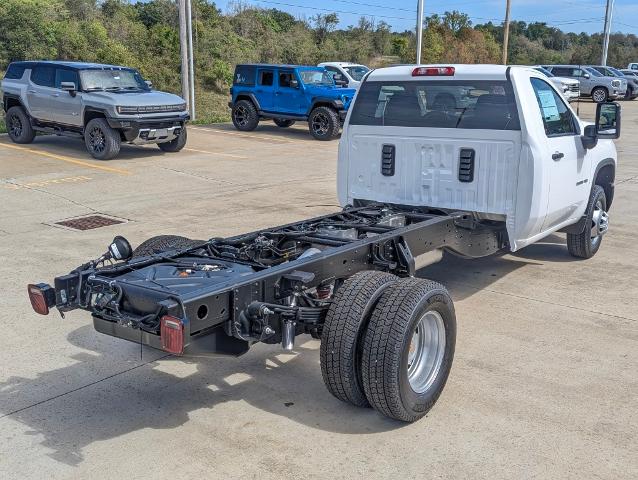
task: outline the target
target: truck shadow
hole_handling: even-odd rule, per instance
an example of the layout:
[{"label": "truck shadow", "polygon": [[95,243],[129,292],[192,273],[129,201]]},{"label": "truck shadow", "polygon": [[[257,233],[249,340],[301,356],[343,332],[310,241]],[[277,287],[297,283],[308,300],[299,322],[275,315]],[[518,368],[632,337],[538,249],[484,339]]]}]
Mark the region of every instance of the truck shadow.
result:
[{"label": "truck shadow", "polygon": [[[257,128],[251,132],[240,132],[231,124],[217,124],[206,127],[224,132],[243,134],[249,135],[254,134],[268,135],[274,138],[279,138],[298,141],[306,141],[311,143],[320,141],[314,139],[310,133],[306,122],[296,122],[294,126],[287,128],[280,128],[271,121],[265,120],[260,122]],[[338,142],[339,136],[332,141]]]},{"label": "truck shadow", "polygon": [[[406,425],[383,417],[371,409],[353,407],[333,398],[323,385],[318,358],[318,341],[307,341],[309,336],[298,337],[299,345],[292,354],[283,353],[278,345],[258,345],[243,357],[237,358],[220,357],[195,359],[167,357],[145,364],[139,363],[140,347],[123,341],[120,347],[130,350],[131,360],[117,368],[120,374],[103,375],[104,380],[87,379],[80,388],[69,387],[69,392],[40,403],[12,411],[4,411],[0,414],[25,426],[24,434],[39,438],[39,442],[55,461],[75,466],[84,460],[83,449],[94,442],[107,440],[144,429],[174,429],[187,423],[192,413],[199,416],[205,411],[209,428],[214,430],[222,417],[233,423],[219,428],[220,436],[235,429],[258,428],[265,414],[246,415],[246,406],[241,406],[242,412],[237,414],[234,402],[244,402],[265,412],[318,429],[342,434],[375,433],[396,429]],[[86,377],[85,361],[108,364],[109,351],[96,351],[94,345],[79,344],[91,338],[92,327],[86,326],[72,332],[67,339],[82,349],[92,351],[73,356],[74,365],[41,373],[35,378],[12,377],[0,384],[0,392],[5,396],[19,397],[33,390],[43,390],[42,399],[47,398],[46,385],[69,385],[69,378]],[[149,349],[144,353],[149,356],[153,351]]]},{"label": "truck shadow", "polygon": [[[46,150],[50,153],[61,155],[69,155],[76,159],[91,162],[102,162],[95,159],[87,152],[84,141],[81,139],[64,137],[59,137],[51,135],[39,135],[35,140],[31,146],[36,149],[42,149]],[[114,164],[122,160],[140,159],[165,155],[171,155],[164,152],[154,145],[144,146],[136,145],[122,144],[120,152],[116,158],[106,161],[104,165]]]}]

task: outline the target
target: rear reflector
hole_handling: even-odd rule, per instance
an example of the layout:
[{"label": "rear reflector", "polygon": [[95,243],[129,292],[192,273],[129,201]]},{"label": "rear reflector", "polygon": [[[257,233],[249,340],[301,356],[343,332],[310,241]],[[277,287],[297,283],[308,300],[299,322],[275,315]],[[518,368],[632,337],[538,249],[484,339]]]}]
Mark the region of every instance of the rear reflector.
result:
[{"label": "rear reflector", "polygon": [[177,355],[183,354],[184,344],[184,326],[181,319],[167,315],[162,317],[160,323],[160,331],[162,348],[168,352]]},{"label": "rear reflector", "polygon": [[455,67],[416,67],[412,72],[412,76],[454,76],[455,72]]},{"label": "rear reflector", "polygon": [[28,284],[28,294],[32,307],[36,313],[43,315],[48,315],[50,307],[55,305],[55,291],[51,286],[44,283],[38,284]]}]

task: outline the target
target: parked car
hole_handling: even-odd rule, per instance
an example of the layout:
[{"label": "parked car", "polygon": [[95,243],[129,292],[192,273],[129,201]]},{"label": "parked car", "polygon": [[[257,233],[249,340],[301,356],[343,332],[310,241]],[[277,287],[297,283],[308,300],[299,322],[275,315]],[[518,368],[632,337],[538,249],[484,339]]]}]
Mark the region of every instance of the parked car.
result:
[{"label": "parked car", "polygon": [[[63,313],[77,309],[89,311],[94,328],[101,333],[177,355],[198,357],[212,354],[243,355],[256,343],[278,344],[287,351],[294,349],[296,337],[305,334],[321,340],[318,363],[328,391],[342,402],[359,407],[372,406],[384,416],[410,423],[424,417],[441,396],[453,364],[456,335],[456,317],[453,300],[443,284],[416,277],[416,257],[439,248],[469,259],[520,249],[558,231],[567,232],[567,251],[578,259],[592,258],[601,247],[613,198],[617,155],[613,140],[621,134],[620,105],[612,103],[599,104],[594,125],[580,120],[559,91],[544,75],[530,68],[493,65],[407,66],[375,70],[363,83],[348,114],[339,148],[337,182],[341,209],[330,214],[229,237],[198,241],[172,235],[149,238],[135,249],[118,235],[102,255],[54,279],[54,285],[31,283],[27,288],[33,310],[45,316],[54,307]],[[430,88],[444,85],[468,97],[468,108],[446,114],[433,103],[423,111],[419,100]],[[290,369],[280,375],[297,375],[301,386],[308,372]],[[503,322],[514,314],[495,307]]]},{"label": "parked car", "polygon": [[638,63],[629,63],[627,69],[631,70],[635,70],[638,71]]},{"label": "parked car", "polygon": [[339,88],[324,67],[254,64],[239,64],[235,69],[233,85],[230,90],[231,98],[229,105],[232,111],[232,122],[238,130],[251,131],[255,129],[261,119],[272,119],[278,127],[286,128],[298,121],[307,121],[311,135],[318,140],[330,140],[338,136],[342,123],[356,90],[343,88]]},{"label": "parked car", "polygon": [[638,97],[638,78],[636,78],[632,75],[630,76],[626,75],[622,72],[612,67],[606,66],[590,66],[600,73],[606,76],[619,78],[627,81],[627,87],[625,95],[624,100],[632,100]]},{"label": "parked car", "polygon": [[564,97],[570,102],[579,98],[580,96],[580,81],[573,78],[563,77],[557,76],[542,66],[534,66],[533,68],[547,76],[557,87],[562,92]]},{"label": "parked car", "polygon": [[565,77],[577,79],[580,83],[581,96],[590,96],[597,103],[601,103],[610,100],[623,98],[626,91],[626,81],[624,89],[622,79],[614,77],[608,77],[604,76],[594,69],[589,67],[576,65],[544,65],[545,68],[555,75]]},{"label": "parked car", "polygon": [[173,94],[152,90],[152,85],[135,69],[121,66],[74,62],[46,61],[29,61],[10,64],[2,81],[3,103],[9,137],[16,143],[31,143],[38,133],[62,135],[84,139],[87,150],[96,159],[105,160],[113,158],[119,153],[121,143],[140,144],[157,144],[164,152],[179,152],[187,142],[186,122],[190,119],[184,99]]},{"label": "parked car", "polygon": [[370,68],[364,65],[347,62],[324,62],[319,64],[319,66],[326,68],[327,71],[340,76],[336,78],[337,83],[350,88],[358,88],[363,78],[370,70]]}]

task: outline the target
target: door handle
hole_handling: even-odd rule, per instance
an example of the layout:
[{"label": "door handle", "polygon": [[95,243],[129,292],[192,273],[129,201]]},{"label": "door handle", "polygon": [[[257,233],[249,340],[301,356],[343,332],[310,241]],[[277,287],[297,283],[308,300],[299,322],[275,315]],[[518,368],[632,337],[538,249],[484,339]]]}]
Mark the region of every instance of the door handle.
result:
[{"label": "door handle", "polygon": [[36,90],[28,90],[28,93],[37,93]]},{"label": "door handle", "polygon": [[557,161],[563,158],[564,158],[564,153],[560,152],[554,152],[556,153],[552,154],[552,159],[555,161]]}]

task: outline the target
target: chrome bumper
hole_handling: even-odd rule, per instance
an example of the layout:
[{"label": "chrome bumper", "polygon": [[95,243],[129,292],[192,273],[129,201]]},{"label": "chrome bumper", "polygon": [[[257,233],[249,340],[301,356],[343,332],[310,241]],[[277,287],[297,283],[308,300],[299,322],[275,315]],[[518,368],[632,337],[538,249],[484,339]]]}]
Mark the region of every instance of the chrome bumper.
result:
[{"label": "chrome bumper", "polygon": [[162,143],[169,142],[177,138],[184,127],[180,126],[172,126],[174,127],[162,128],[141,128],[138,133],[137,137],[128,143],[137,145]]}]

